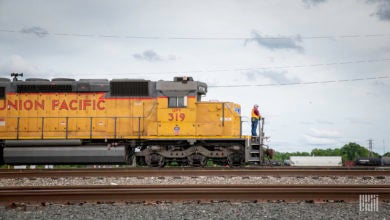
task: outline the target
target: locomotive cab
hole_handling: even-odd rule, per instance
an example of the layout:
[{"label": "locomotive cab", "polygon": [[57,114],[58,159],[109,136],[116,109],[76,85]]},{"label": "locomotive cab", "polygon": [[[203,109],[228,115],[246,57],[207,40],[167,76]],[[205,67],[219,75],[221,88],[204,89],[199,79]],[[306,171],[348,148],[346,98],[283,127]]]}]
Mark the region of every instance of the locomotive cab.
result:
[{"label": "locomotive cab", "polygon": [[242,164],[244,160],[244,152],[246,140],[241,134],[241,111],[240,105],[230,102],[201,101],[201,97],[207,93],[207,84],[197,81],[193,81],[192,77],[175,77],[173,81],[157,81],[156,86],[158,107],[157,108],[157,129],[154,134],[152,129],[148,129],[149,135],[155,135],[160,141],[149,140],[142,143],[149,146],[141,147],[140,152],[136,153],[139,161],[144,161],[149,165],[157,165],[161,166],[165,161],[175,161],[181,164],[184,164],[204,166],[208,160],[212,160],[217,163]]}]

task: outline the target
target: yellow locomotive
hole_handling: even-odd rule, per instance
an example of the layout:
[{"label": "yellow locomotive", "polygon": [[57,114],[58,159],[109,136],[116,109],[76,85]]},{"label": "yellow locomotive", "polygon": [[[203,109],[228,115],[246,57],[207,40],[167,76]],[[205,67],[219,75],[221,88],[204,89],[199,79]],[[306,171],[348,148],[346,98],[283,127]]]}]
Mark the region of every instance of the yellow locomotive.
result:
[{"label": "yellow locomotive", "polygon": [[64,78],[46,79],[31,78],[24,80],[17,80],[18,74],[13,74],[14,80],[0,78],[0,163],[10,164],[131,164],[135,161],[138,165],[161,166],[174,161],[180,165],[203,166],[210,160],[220,164],[241,165],[248,161],[262,164],[264,160],[262,144],[263,140],[262,123],[260,123],[260,137],[242,136],[241,105],[231,102],[222,102],[202,101],[201,99],[207,92],[207,86],[204,82],[195,81],[190,77],[175,77],[173,81],[155,81],[132,79],[83,79],[77,80]]}]

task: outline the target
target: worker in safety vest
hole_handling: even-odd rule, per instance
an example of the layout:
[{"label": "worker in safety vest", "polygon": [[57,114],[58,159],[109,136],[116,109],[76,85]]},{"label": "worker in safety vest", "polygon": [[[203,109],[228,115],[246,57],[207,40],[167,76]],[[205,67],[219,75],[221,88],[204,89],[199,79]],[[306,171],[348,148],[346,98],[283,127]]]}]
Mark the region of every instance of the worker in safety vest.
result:
[{"label": "worker in safety vest", "polygon": [[251,124],[252,124],[251,128],[252,128],[251,130],[252,136],[257,136],[257,131],[256,133],[257,129],[258,123],[261,118],[260,111],[259,113],[258,107],[260,107],[256,104],[255,104],[252,110],[251,115]]}]

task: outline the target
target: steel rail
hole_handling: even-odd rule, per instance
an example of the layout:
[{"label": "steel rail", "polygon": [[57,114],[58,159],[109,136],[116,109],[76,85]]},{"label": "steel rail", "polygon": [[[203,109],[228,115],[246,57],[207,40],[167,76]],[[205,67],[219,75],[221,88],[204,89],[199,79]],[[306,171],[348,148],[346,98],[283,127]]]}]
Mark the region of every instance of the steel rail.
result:
[{"label": "steel rail", "polygon": [[377,196],[379,202],[390,202],[390,185],[282,185],[130,185],[126,186],[79,186],[35,187],[4,187],[0,188],[0,204],[5,205],[16,203],[73,203],[96,202],[108,203],[115,202],[156,202],[165,201],[174,202],[191,201],[196,202],[225,201],[241,201],[264,202],[275,201],[294,202],[298,201],[321,202],[359,202],[359,195],[373,195]]},{"label": "steel rail", "polygon": [[5,169],[0,169],[0,178],[22,178],[55,177],[131,177],[166,176],[390,176],[390,170],[374,170],[328,169],[194,169],[184,168],[166,169],[168,168],[160,169],[138,169],[130,168],[132,169],[114,168],[101,168],[95,169],[21,169],[17,170]]}]

